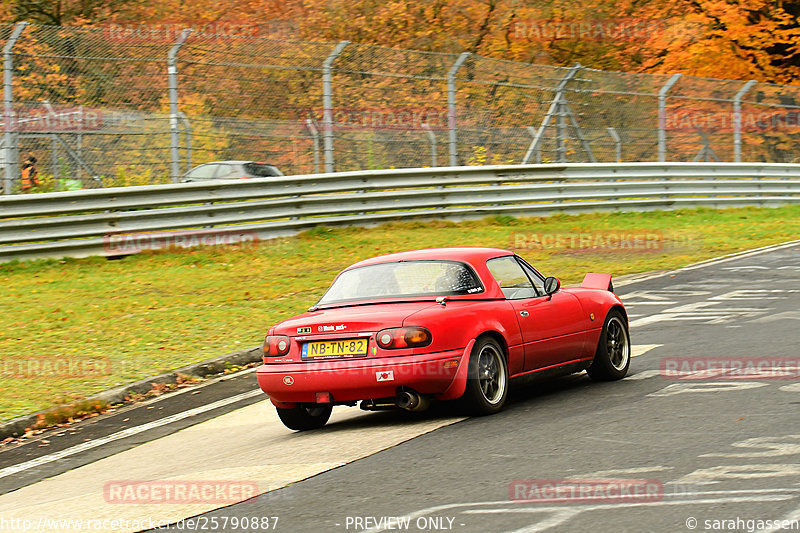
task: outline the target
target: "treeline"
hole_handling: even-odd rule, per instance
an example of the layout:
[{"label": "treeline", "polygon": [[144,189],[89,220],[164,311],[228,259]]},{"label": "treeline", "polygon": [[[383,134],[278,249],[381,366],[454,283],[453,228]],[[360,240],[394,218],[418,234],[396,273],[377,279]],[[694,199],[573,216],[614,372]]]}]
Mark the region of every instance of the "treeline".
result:
[{"label": "treeline", "polygon": [[350,40],[354,42],[438,52],[467,51],[494,58],[557,65],[571,65],[577,62],[592,68],[654,73],[683,73],[689,75],[796,84],[800,78],[800,2],[762,0],[396,0],[166,0],[5,0],[0,7],[0,22],[28,21],[46,25],[113,26],[116,31],[142,31],[190,27],[202,31],[295,40],[322,41]]}]

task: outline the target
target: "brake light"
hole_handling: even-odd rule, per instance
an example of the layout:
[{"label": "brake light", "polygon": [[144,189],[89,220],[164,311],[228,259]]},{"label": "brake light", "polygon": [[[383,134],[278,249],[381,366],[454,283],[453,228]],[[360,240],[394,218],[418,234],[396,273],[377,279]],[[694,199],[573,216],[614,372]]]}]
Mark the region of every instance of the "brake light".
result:
[{"label": "brake light", "polygon": [[291,343],[290,338],[284,335],[270,335],[265,338],[263,350],[264,353],[264,357],[276,357],[285,356],[289,352]]},{"label": "brake light", "polygon": [[396,349],[422,347],[430,345],[432,341],[431,333],[427,329],[420,327],[411,327],[407,328],[396,328],[386,329],[379,332],[376,337],[378,345],[384,349]]}]

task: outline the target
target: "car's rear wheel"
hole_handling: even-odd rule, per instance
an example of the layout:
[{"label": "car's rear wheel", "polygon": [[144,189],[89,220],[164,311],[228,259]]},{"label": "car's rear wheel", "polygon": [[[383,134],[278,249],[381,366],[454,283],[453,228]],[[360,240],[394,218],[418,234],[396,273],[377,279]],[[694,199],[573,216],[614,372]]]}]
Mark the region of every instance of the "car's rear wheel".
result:
[{"label": "car's rear wheel", "polygon": [[610,381],[623,379],[629,370],[631,349],[629,332],[627,322],[622,314],[616,310],[612,310],[606,317],[600,339],[593,362],[586,370],[590,378],[596,381]]},{"label": "car's rear wheel", "polygon": [[466,389],[462,398],[466,406],[472,414],[483,415],[495,413],[501,410],[505,403],[508,391],[508,370],[503,349],[492,337],[483,337],[478,340],[474,346],[470,357]]},{"label": "car's rear wheel", "polygon": [[300,431],[315,429],[323,427],[327,423],[332,411],[332,405],[318,405],[307,406],[299,405],[293,408],[276,408],[279,417],[286,427],[293,430]]}]

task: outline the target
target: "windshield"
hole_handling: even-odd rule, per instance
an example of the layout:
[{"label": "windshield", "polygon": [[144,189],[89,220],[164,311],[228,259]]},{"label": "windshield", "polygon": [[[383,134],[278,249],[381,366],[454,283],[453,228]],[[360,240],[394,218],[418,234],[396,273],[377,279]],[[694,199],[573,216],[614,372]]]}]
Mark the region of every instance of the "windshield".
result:
[{"label": "windshield", "polygon": [[459,294],[471,294],[483,291],[483,287],[474,272],[463,263],[451,261],[405,261],[371,265],[348,270],[340,274],[317,305],[324,305],[355,300],[378,299],[428,295],[433,296]]}]

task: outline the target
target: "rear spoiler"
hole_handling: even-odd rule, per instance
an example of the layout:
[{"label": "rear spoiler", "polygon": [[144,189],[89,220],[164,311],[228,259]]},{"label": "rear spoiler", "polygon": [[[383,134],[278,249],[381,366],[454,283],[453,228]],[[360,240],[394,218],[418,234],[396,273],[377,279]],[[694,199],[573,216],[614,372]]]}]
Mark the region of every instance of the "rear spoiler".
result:
[{"label": "rear spoiler", "polygon": [[611,274],[595,273],[587,273],[580,287],[586,288],[603,290],[607,290],[614,293],[614,291]]}]

